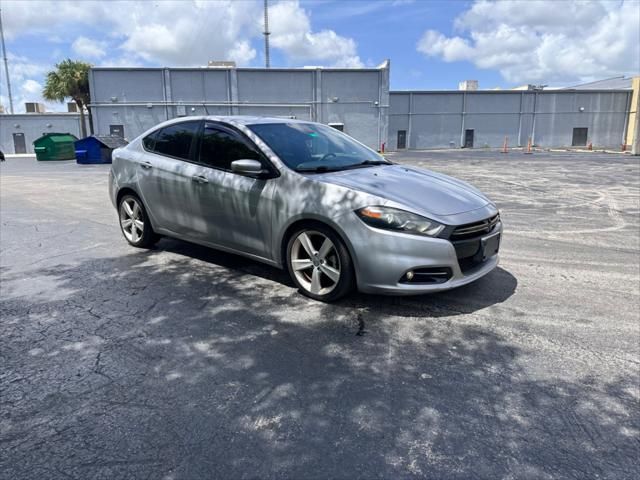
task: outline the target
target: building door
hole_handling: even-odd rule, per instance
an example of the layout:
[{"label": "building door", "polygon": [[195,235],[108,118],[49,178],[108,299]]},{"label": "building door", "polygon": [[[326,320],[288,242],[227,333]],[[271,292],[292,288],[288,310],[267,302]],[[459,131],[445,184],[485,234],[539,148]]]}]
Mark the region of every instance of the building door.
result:
[{"label": "building door", "polygon": [[572,146],[586,146],[587,144],[588,128],[573,128]]},{"label": "building door", "polygon": [[474,130],[472,129],[466,129],[465,132],[464,144],[464,148],[473,148],[474,144]]},{"label": "building door", "polygon": [[397,149],[406,149],[406,130],[398,130],[397,133]]},{"label": "building door", "polygon": [[25,154],[26,152],[26,146],[24,133],[13,133],[14,149],[15,154]]},{"label": "building door", "polygon": [[110,135],[114,136],[118,136],[122,138],[124,138],[124,129],[123,125],[111,125],[109,126],[110,130]]}]

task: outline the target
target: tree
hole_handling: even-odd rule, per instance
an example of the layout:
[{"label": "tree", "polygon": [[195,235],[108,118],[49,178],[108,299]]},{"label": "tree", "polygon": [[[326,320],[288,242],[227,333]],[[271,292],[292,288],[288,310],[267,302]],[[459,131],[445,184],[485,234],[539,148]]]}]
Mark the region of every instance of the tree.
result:
[{"label": "tree", "polygon": [[[84,62],[67,59],[55,65],[55,70],[47,73],[43,96],[46,100],[53,101],[64,102],[68,98],[72,98],[77,104],[80,114],[82,136],[87,137],[85,120],[84,107],[90,103],[90,97],[88,77],[88,73],[91,65]],[[93,125],[91,112],[89,109],[89,123],[91,135],[93,133]]]}]

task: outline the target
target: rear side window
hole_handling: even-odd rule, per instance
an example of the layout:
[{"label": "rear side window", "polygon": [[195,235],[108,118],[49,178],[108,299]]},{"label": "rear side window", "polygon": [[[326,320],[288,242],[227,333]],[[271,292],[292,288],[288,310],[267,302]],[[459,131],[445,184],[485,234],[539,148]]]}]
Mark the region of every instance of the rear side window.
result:
[{"label": "rear side window", "polygon": [[158,131],[154,131],[143,139],[143,144],[145,148],[146,149],[150,151],[154,151],[155,141],[155,137]]},{"label": "rear side window", "polygon": [[211,167],[227,170],[231,170],[231,162],[242,159],[248,159],[261,160],[261,156],[255,149],[251,147],[235,134],[210,126],[205,126],[200,148],[200,162]]},{"label": "rear side window", "polygon": [[198,131],[200,122],[196,121],[174,124],[166,127],[158,131],[150,141],[154,141],[153,151],[157,153],[170,156],[189,160],[191,157],[191,150],[194,143],[194,139]]}]

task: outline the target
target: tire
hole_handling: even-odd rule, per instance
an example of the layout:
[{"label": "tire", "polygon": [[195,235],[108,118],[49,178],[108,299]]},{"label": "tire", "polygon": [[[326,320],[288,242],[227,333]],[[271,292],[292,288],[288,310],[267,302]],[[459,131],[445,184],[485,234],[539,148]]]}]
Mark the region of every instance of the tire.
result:
[{"label": "tire", "polygon": [[352,260],[346,247],[340,237],[331,229],[321,224],[316,224],[296,230],[290,237],[286,249],[286,258],[287,268],[293,281],[301,293],[313,299],[324,302],[333,302],[346,295],[353,290],[355,277]]},{"label": "tire", "polygon": [[136,196],[131,194],[126,194],[120,200],[118,206],[119,222],[122,234],[130,245],[139,248],[150,248],[159,240],[159,236],[154,232],[143,204],[141,200]]}]

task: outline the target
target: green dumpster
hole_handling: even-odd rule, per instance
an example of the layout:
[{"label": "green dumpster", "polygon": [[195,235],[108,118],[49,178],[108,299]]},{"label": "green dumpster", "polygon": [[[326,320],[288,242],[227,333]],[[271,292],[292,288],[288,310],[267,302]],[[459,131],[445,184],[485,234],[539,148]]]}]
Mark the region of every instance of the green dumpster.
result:
[{"label": "green dumpster", "polygon": [[33,142],[35,154],[38,161],[63,160],[71,160],[75,159],[75,143],[78,139],[74,135],[67,133],[47,133]]}]

